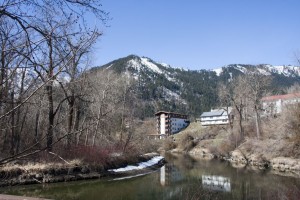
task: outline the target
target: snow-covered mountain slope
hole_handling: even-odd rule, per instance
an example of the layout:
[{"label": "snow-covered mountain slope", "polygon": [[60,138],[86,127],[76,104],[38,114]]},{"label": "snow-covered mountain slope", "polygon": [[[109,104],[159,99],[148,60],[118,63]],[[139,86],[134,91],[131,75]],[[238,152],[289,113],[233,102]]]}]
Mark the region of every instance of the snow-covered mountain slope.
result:
[{"label": "snow-covered mountain slope", "polygon": [[212,71],[216,72],[217,75],[220,76],[222,72],[226,69],[231,68],[239,71],[243,73],[250,72],[254,72],[259,73],[265,75],[272,75],[276,74],[285,76],[286,77],[300,77],[300,67],[298,66],[287,65],[277,66],[273,66],[268,64],[254,65],[249,65],[231,64],[233,65],[228,65],[221,68],[213,69]]},{"label": "snow-covered mountain slope", "polygon": [[130,55],[130,56],[113,61],[101,67],[104,68],[111,69],[121,73],[124,72],[130,74],[138,83],[140,87],[144,90],[148,90],[149,88],[153,88],[152,92],[154,96],[159,96],[165,100],[170,102],[175,100],[180,102],[186,104],[185,100],[180,96],[181,92],[179,88],[183,84],[181,80],[177,78],[178,74],[184,69],[174,68],[167,64],[163,63],[156,62],[149,58],[145,57],[141,57],[134,55]]},{"label": "snow-covered mountain slope", "polygon": [[230,78],[249,72],[255,72],[272,76],[272,91],[281,91],[285,88],[289,87],[295,83],[300,81],[300,68],[295,66],[282,66],[260,65],[251,65],[235,64],[212,70],[188,70],[181,68],[176,68],[165,63],[160,63],[146,57],[140,57],[135,55],[131,55],[126,57],[115,60],[105,65],[91,69],[91,70],[111,70],[120,75],[125,74],[130,76],[134,81],[134,93],[144,106],[143,113],[148,113],[148,116],[152,116],[155,111],[160,110],[164,110],[189,113],[194,116],[198,116],[204,111],[209,111],[212,107],[216,107],[218,103],[217,87],[219,83],[223,83]]}]

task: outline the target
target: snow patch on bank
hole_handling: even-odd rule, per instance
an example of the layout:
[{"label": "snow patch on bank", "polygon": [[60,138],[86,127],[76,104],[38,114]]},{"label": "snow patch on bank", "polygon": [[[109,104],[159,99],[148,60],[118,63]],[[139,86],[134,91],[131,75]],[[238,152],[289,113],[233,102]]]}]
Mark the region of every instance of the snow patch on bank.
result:
[{"label": "snow patch on bank", "polygon": [[129,179],[138,177],[147,175],[151,173],[152,173],[154,172],[149,172],[147,173],[139,174],[131,176],[122,177],[120,178],[116,178],[110,181],[117,181]]},{"label": "snow patch on bank", "polygon": [[137,166],[129,165],[123,168],[114,169],[110,169],[107,171],[120,172],[124,172],[134,170],[140,170],[154,165],[160,163],[158,162],[162,160],[163,159],[165,158],[161,156],[156,156],[151,159],[145,162],[138,163],[138,165]]}]

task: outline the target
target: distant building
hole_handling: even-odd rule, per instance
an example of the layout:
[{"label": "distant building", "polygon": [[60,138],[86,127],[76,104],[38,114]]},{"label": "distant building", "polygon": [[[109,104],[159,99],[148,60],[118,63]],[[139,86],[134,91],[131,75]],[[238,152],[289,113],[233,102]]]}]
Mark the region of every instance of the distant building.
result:
[{"label": "distant building", "polygon": [[156,113],[155,114],[155,115],[157,119],[157,133],[162,137],[168,136],[176,133],[187,127],[189,124],[188,116],[187,115],[171,112],[160,111]]},{"label": "distant building", "polygon": [[[232,109],[230,106],[227,113],[227,110],[223,108],[219,109],[215,109],[210,111],[211,112],[203,112],[200,117],[200,119],[197,119],[198,122],[199,120],[202,126],[217,125],[222,125],[229,124],[230,122],[229,118],[230,116],[232,119],[233,115],[231,113]],[[229,111],[229,115],[228,113]]]},{"label": "distant building", "polygon": [[275,116],[283,111],[284,107],[287,105],[295,104],[296,103],[300,103],[300,93],[291,93],[293,94],[279,95],[269,96],[263,97],[261,101],[262,103],[263,111],[263,115],[266,116],[270,116],[268,115]]}]

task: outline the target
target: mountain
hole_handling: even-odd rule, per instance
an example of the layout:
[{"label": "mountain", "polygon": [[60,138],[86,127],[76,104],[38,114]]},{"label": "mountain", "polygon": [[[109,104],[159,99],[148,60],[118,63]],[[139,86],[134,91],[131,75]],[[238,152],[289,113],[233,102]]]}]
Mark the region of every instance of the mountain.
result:
[{"label": "mountain", "polygon": [[254,65],[249,65],[235,64],[231,64],[233,65],[228,65],[221,68],[218,68],[213,70],[218,76],[229,68],[234,69],[242,73],[250,72],[254,72],[259,73],[265,75],[281,75],[287,77],[299,77],[300,75],[300,67],[298,66],[287,65],[277,66],[273,66],[268,64]]},{"label": "mountain", "polygon": [[295,66],[247,65],[236,64],[225,66],[221,68],[213,70],[188,70],[180,68],[176,68],[164,63],[158,63],[147,57],[140,57],[135,55],[131,55],[113,61],[100,67],[96,67],[90,70],[112,70],[118,74],[127,74],[135,81],[135,94],[143,103],[141,114],[140,118],[149,117],[159,110],[163,110],[188,113],[192,116],[199,116],[203,111],[207,111],[218,105],[217,92],[217,87],[218,83],[228,81],[229,79],[248,72],[256,72],[264,75],[273,77],[273,88],[275,92],[282,92],[285,87],[289,87],[294,83],[300,81],[300,68]]},{"label": "mountain", "polygon": [[224,82],[231,78],[248,73],[258,73],[266,76],[270,76],[272,77],[272,81],[271,88],[274,94],[279,94],[283,93],[286,88],[291,86],[296,83],[300,83],[300,67],[298,66],[286,65],[278,66],[274,66],[267,64],[254,65],[236,64],[232,64],[223,67],[212,70],[210,71],[214,71],[217,75],[219,79],[219,80]]}]

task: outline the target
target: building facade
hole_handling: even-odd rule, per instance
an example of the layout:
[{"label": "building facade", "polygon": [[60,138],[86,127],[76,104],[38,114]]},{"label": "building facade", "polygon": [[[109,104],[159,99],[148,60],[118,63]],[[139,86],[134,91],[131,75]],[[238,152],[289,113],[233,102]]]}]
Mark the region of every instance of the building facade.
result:
[{"label": "building facade", "polygon": [[300,103],[300,93],[293,93],[291,94],[281,95],[267,96],[262,98],[262,100],[263,116],[275,116],[278,114],[280,114],[287,105],[291,105],[293,104]]},{"label": "building facade", "polygon": [[160,111],[156,113],[155,114],[157,121],[157,134],[161,136],[162,137],[171,135],[176,133],[180,131],[188,126],[190,122],[189,123],[188,117],[187,115],[171,112]]},{"label": "building facade", "polygon": [[222,109],[216,109],[212,110],[209,112],[203,112],[200,117],[201,118],[196,121],[200,121],[200,122],[202,126],[217,125],[225,125],[230,123],[232,121],[228,118],[230,117],[233,118],[232,113],[231,115],[232,108],[228,108],[228,112],[227,109],[220,108]]}]

